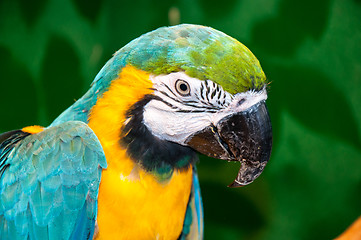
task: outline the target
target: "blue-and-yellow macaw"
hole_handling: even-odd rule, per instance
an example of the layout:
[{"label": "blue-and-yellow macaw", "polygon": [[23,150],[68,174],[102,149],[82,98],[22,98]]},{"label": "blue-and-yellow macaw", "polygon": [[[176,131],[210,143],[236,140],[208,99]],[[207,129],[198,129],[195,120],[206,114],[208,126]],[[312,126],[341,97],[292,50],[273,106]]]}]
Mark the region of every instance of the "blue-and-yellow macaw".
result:
[{"label": "blue-and-yellow macaw", "polygon": [[60,115],[49,127],[30,126],[0,135],[0,239],[133,239],[203,239],[203,231],[201,195],[195,167],[197,159],[196,151],[215,158],[242,162],[237,178],[230,186],[242,186],[250,183],[261,174],[270,156],[272,141],[271,125],[265,103],[267,82],[258,60],[244,45],[223,33],[208,27],[186,24],[161,28],[140,36],[116,52],[95,78],[88,92]]}]

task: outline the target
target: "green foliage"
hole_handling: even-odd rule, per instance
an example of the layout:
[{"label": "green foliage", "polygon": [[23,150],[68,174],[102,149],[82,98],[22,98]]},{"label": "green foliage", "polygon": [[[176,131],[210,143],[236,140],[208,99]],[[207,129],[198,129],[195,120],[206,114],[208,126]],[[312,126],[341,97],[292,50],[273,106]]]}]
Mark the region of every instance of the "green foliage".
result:
[{"label": "green foliage", "polygon": [[1,0],[0,5],[0,61],[1,85],[0,92],[1,110],[0,131],[6,131],[33,124],[47,125],[70,104],[87,90],[95,75],[116,50],[143,33],[168,24],[168,12],[171,7],[178,7],[181,22],[207,25],[224,32],[245,44],[259,60],[267,77],[271,82],[268,103],[274,130],[274,146],[271,159],[260,178],[249,186],[238,189],[231,189],[226,187],[236,175],[239,168],[238,163],[229,163],[203,157],[198,165],[205,210],[205,239],[293,239],[330,239],[336,236],[361,214],[361,142],[360,138],[361,108],[361,20],[361,2],[354,0],[291,1],[287,0],[227,0],[121,1],[44,0],[24,1]]}]

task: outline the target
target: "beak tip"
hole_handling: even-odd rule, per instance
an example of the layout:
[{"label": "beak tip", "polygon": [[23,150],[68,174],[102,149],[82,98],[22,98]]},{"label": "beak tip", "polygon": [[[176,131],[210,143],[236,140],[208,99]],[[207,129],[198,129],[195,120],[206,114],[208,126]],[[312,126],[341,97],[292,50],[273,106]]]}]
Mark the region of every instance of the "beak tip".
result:
[{"label": "beak tip", "polygon": [[228,185],[227,187],[232,188],[236,188],[241,187],[244,185],[240,185],[234,182],[233,183]]},{"label": "beak tip", "polygon": [[235,181],[227,186],[227,187],[232,188],[236,188],[245,186],[249,184],[249,183],[244,184],[236,180],[233,180]]}]

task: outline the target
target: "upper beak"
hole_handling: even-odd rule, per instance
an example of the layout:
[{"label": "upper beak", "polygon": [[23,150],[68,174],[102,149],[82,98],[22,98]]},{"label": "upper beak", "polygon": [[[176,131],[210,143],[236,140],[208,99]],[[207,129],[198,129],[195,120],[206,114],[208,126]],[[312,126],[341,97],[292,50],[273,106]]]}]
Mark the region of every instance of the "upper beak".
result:
[{"label": "upper beak", "polygon": [[262,172],[270,157],[272,145],[272,129],[269,114],[264,100],[258,103],[243,111],[231,114],[223,118],[214,125],[211,125],[192,135],[187,139],[186,144],[201,153],[214,158],[241,162],[241,167],[237,176],[233,183],[228,187],[237,187],[246,185],[254,181]]}]

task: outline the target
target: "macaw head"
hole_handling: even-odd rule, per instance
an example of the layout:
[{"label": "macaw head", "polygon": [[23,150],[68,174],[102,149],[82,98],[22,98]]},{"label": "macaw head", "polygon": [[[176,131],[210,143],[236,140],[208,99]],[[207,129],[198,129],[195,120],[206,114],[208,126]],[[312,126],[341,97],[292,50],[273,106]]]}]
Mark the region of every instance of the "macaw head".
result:
[{"label": "macaw head", "polygon": [[[269,159],[272,145],[272,133],[269,115],[265,102],[267,98],[267,80],[257,59],[245,46],[233,38],[221,32],[208,27],[185,24],[172,27],[164,27],[148,33],[134,40],[114,54],[113,58],[106,64],[96,78],[93,84],[97,86],[99,95],[105,97],[108,92],[117,92],[119,101],[127,101],[128,105],[124,104],[120,108],[124,109],[117,115],[124,115],[119,118],[120,132],[120,142],[127,150],[128,155],[146,169],[151,171],[157,168],[181,169],[188,166],[194,159],[194,152],[196,151],[214,158],[240,162],[241,166],[237,178],[230,186],[240,186],[249,184],[260,175]],[[123,99],[136,98],[130,102]]]}]

